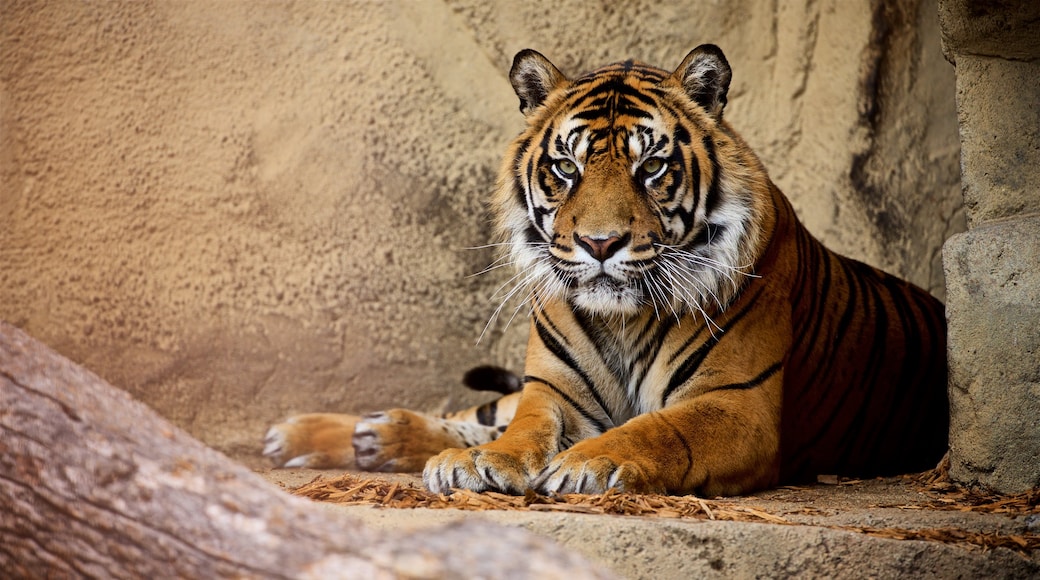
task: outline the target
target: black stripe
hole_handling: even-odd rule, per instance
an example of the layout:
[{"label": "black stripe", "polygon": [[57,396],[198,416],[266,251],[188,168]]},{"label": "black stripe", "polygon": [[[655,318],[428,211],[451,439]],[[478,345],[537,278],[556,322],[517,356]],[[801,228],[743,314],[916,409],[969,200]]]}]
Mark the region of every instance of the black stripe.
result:
[{"label": "black stripe", "polygon": [[[663,200],[660,204],[659,211],[670,220],[680,213],[685,232],[689,232],[692,228],[694,215],[701,201],[700,184],[700,165],[696,156],[689,146],[692,142],[689,130],[682,124],[686,118],[663,101],[659,108],[672,114],[677,120],[673,134],[676,144],[668,161],[670,168],[678,168],[678,170],[670,169],[673,173],[672,183],[665,190]],[[687,192],[694,198],[690,211],[684,208],[682,202],[682,192]],[[675,206],[673,207],[662,207],[666,204]]]},{"label": "black stripe", "polygon": [[[662,394],[661,403],[662,407],[666,406],[667,400],[674,391],[690,379],[713,348],[720,342],[721,338],[712,336],[683,361],[672,375],[668,385]],[[732,328],[754,307],[757,300],[764,290],[765,286],[762,286],[753,297],[749,298],[743,309],[727,321],[721,332],[722,338]],[[669,365],[677,358],[679,354],[689,347],[693,340],[705,330],[701,330],[694,334],[669,360]]]},{"label": "black stripe", "polygon": [[[794,288],[799,288],[798,297],[800,302],[805,300],[809,302],[801,310],[801,314],[796,316],[794,334],[796,341],[793,345],[792,352],[804,354],[804,360],[799,361],[803,368],[809,368],[810,363],[809,358],[813,356],[813,345],[817,344],[826,315],[823,311],[823,306],[834,299],[831,295],[832,268],[835,262],[826,252],[822,245],[810,236],[806,230],[800,229],[799,243],[804,247],[805,251],[798,264],[800,276]],[[793,399],[800,398],[813,384],[812,373],[809,378],[785,395]],[[837,344],[838,340],[829,340],[824,343],[823,361],[834,361],[831,351]],[[824,363],[818,362],[811,365],[815,372],[822,370]]]},{"label": "black stripe", "polygon": [[[658,184],[650,188],[661,201],[661,206],[674,204],[674,207],[662,207],[662,211],[670,218],[681,213],[684,226],[688,229],[692,221],[691,217],[696,210],[696,193],[690,191],[687,180],[688,174],[686,170],[685,156],[688,152],[680,148],[676,148],[667,160],[668,167],[667,172],[658,179]],[[687,193],[692,193],[694,201],[689,210],[683,206],[683,201],[688,197]],[[637,181],[640,188],[645,187],[645,177],[638,173],[633,178]]]},{"label": "black stripe", "polygon": [[589,72],[572,81],[575,86],[593,84],[605,78],[618,77],[626,74],[641,81],[658,83],[664,80],[670,73],[661,69],[633,62],[630,66],[625,63],[614,63]]},{"label": "black stripe", "polygon": [[[824,393],[816,392],[820,384],[829,385],[834,381],[829,377],[835,365],[849,363],[835,355],[842,351],[841,344],[857,341],[857,337],[848,336],[850,331],[856,329],[852,327],[856,310],[862,308],[861,302],[865,290],[862,286],[862,281],[850,267],[850,261],[841,257],[824,258],[830,265],[837,264],[848,289],[848,294],[844,299],[844,309],[835,326],[822,342],[825,350],[814,363],[811,371],[806,378],[802,392],[809,393],[813,401],[807,399],[806,403],[815,402],[809,410],[807,416],[816,416],[826,404],[831,401],[830,392]],[[842,297],[822,296],[819,309],[808,314],[823,321],[829,314],[828,305],[838,301]],[[843,388],[836,405],[830,405],[832,421],[834,409],[841,409],[853,388]],[[817,344],[818,337],[814,336],[808,350],[812,353],[812,345]],[[854,346],[850,352],[856,352]]]},{"label": "black stripe", "polygon": [[[764,290],[762,286],[753,297],[749,299],[749,303],[740,312],[727,322],[724,330],[731,328],[751,310],[758,298]],[[696,332],[688,338],[680,348],[675,351],[668,361],[669,365],[673,364],[683,352],[687,350],[703,332],[708,330],[707,324],[702,329]],[[737,295],[732,298],[730,303],[734,303],[738,300],[748,286],[744,286],[739,290]]]},{"label": "black stripe", "polygon": [[[527,192],[527,188],[524,180],[521,176],[520,171],[516,171],[512,181],[513,185],[513,190],[516,201],[519,206],[526,208],[528,205]],[[519,163],[515,166],[519,170],[521,167]]]},{"label": "black stripe", "polygon": [[[566,336],[557,326],[553,320],[543,314],[543,318],[546,324],[548,325],[547,328],[560,337],[563,345],[569,346],[569,342]],[[539,323],[539,319],[536,316],[535,320],[536,324]],[[576,307],[572,306],[572,310],[576,310]]]},{"label": "black stripe", "polygon": [[[870,283],[866,288],[869,298],[865,307],[862,323],[867,324],[874,321],[869,327],[873,334],[867,350],[868,358],[855,384],[847,386],[861,391],[863,400],[856,405],[855,412],[843,427],[844,433],[838,440],[838,449],[849,451],[840,453],[841,457],[848,458],[843,468],[850,462],[861,464],[866,459],[872,457],[872,453],[863,447],[875,448],[878,440],[884,438],[884,432],[891,427],[876,418],[889,415],[888,410],[900,408],[900,404],[892,399],[900,393],[897,385],[881,385],[879,375],[886,366],[885,360],[891,336],[889,332],[889,318],[880,294],[881,286]],[[912,313],[908,319],[899,304],[903,296],[891,294],[899,320],[897,324],[905,338],[913,326]],[[919,357],[905,351],[902,366],[896,379],[897,383],[905,376],[907,368],[918,363]],[[863,274],[876,280],[875,272],[872,268]],[[868,345],[864,340],[860,344]]]},{"label": "black stripe", "polygon": [[584,310],[576,306],[572,301],[567,302],[571,308],[573,314],[577,325],[594,346],[598,355],[602,362],[609,367],[615,376],[620,376],[621,369],[612,363],[617,360],[616,356],[607,354],[604,350],[606,346],[611,346],[611,341],[614,337],[609,332],[604,331],[603,327],[595,323],[594,318]]},{"label": "black stripe", "polygon": [[652,98],[639,89],[630,85],[624,81],[624,77],[618,76],[606,78],[599,84],[589,88],[584,95],[585,99],[594,100],[605,95],[609,97],[619,98],[623,97],[637,103],[640,107],[657,108],[657,102]]},{"label": "black stripe", "polygon": [[534,382],[542,384],[548,387],[563,399],[569,405],[575,410],[588,422],[594,425],[598,429],[600,433],[606,432],[610,426],[604,423],[595,417],[562,390],[553,384],[546,380],[535,376],[525,375],[523,381],[525,385]]},{"label": "black stripe", "polygon": [[529,224],[525,231],[525,241],[532,245],[535,244],[544,243],[545,241],[540,232],[533,224]]},{"label": "black stripe", "polygon": [[673,136],[676,142],[677,149],[685,148],[691,144],[691,136],[689,130],[678,121],[673,132]]},{"label": "black stripe", "polygon": [[[850,377],[855,383],[840,383],[833,377],[829,376],[832,368],[836,363],[847,365],[851,363],[829,354],[825,372],[817,372],[825,366],[821,363],[810,376],[809,391],[816,402],[804,415],[808,417],[826,417],[813,436],[804,442],[804,447],[793,451],[793,458],[810,454],[825,438],[829,438],[833,429],[840,428],[842,436],[831,445],[840,456],[843,446],[850,445],[849,436],[859,436],[859,429],[851,426],[862,423],[867,405],[865,400],[869,396],[864,387],[867,372],[877,372],[885,345],[877,342],[886,340],[885,336],[874,336],[870,343],[861,346],[862,338],[858,335],[862,332],[865,322],[871,320],[876,313],[869,312],[869,288],[863,272],[855,267],[859,262],[839,257],[838,262],[849,285],[849,295],[846,310],[832,338],[827,341],[829,345],[844,352],[865,352],[869,357],[869,363],[876,368],[861,368],[857,377]],[[858,309],[863,313],[858,325],[853,326],[851,311]],[[817,393],[820,380],[824,386],[841,386],[837,393],[833,390]],[[840,349],[839,341],[856,345],[850,348]],[[848,333],[855,330],[860,330],[855,337]],[[850,402],[851,397],[857,398]]]},{"label": "black stripe", "polygon": [[705,222],[703,227],[693,239],[690,243],[688,247],[697,247],[709,245],[711,240],[717,239],[725,230],[725,226],[709,222]]},{"label": "black stripe", "polygon": [[[805,309],[805,316],[801,317],[802,321],[812,322],[808,333],[803,326],[799,325],[796,329],[798,340],[795,344],[795,350],[803,343],[809,345],[815,344],[819,334],[822,323],[822,316],[818,316],[821,302],[825,302],[830,298],[832,275],[832,261],[827,255],[821,245],[811,238],[806,230],[800,228],[799,245],[803,250],[800,254],[799,265],[799,281],[795,287],[802,290],[798,294],[799,301],[807,300],[808,304]],[[812,289],[806,293],[805,289]]]},{"label": "black stripe", "polygon": [[637,345],[641,343],[649,334],[651,330],[659,327],[659,325],[655,324],[656,318],[649,316],[647,316],[644,326],[639,331],[634,342]]},{"label": "black stripe", "polygon": [[584,383],[587,390],[601,410],[607,417],[611,416],[606,405],[600,396],[591,378],[563,344],[553,336],[549,330],[541,321],[539,317],[535,316],[534,321],[535,327],[539,337],[549,351],[578,375]]},{"label": "black stripe", "polygon": [[687,460],[687,467],[683,479],[688,474],[694,463],[692,447],[681,430],[668,420],[665,414],[661,412],[655,412],[650,415],[659,419],[672,430],[675,435],[681,442],[684,448]]},{"label": "black stripe", "polygon": [[609,113],[608,109],[604,107],[596,107],[592,108],[586,108],[573,115],[572,118],[584,121],[589,121],[607,117]]},{"label": "black stripe", "polygon": [[713,392],[723,390],[745,390],[757,387],[777,373],[783,366],[783,361],[777,361],[758,375],[748,381],[739,383],[732,383],[712,388],[709,392]]},{"label": "black stripe", "polygon": [[[640,349],[633,361],[631,361],[628,374],[632,377],[638,364],[648,362],[643,368],[643,373],[636,379],[635,384],[641,385],[647,371],[652,365],[652,361],[655,360],[658,354],[666,336],[677,323],[675,317],[665,317],[656,324],[647,324],[647,330],[651,327],[657,327],[652,337],[644,341],[645,335],[645,330],[634,343]],[[650,318],[651,322],[656,319]]]},{"label": "black stripe", "polygon": [[720,189],[721,167],[718,159],[713,141],[710,134],[705,134],[702,140],[703,147],[704,147],[708,157],[712,172],[706,199],[704,200],[706,213],[706,217],[711,215],[720,201]]},{"label": "black stripe", "polygon": [[[543,161],[544,165],[532,168],[532,174],[531,184],[536,185],[538,189],[546,198],[550,202],[556,201],[556,193],[553,186],[562,180],[548,169],[551,159],[548,155],[543,155]],[[552,210],[549,208],[536,207],[536,213],[543,215]]]},{"label": "black stripe", "polygon": [[521,176],[526,173],[520,170],[524,167],[523,161],[531,145],[531,140],[526,140],[517,148],[513,162],[514,169],[512,182],[513,184],[513,192],[518,203],[522,207],[527,207],[526,188]]},{"label": "black stripe", "polygon": [[653,115],[641,107],[636,104],[633,104],[631,100],[625,99],[618,102],[615,112],[616,116],[627,116],[635,118],[649,119],[653,119]]},{"label": "black stripe", "polygon": [[496,399],[478,407],[476,414],[477,421],[481,424],[487,426],[492,426],[496,425],[497,409],[497,399]]}]

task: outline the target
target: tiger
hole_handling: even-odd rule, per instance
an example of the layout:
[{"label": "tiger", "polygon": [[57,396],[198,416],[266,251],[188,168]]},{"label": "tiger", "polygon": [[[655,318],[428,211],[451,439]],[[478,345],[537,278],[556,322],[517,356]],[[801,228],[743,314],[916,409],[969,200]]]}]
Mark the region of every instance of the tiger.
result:
[{"label": "tiger", "polygon": [[[527,125],[507,150],[489,207],[529,308],[529,335],[520,392],[504,395],[506,412],[477,436],[445,449],[424,449],[423,482],[430,491],[446,494],[458,489],[523,494],[529,490],[545,494],[622,492],[713,495],[744,495],[765,488],[811,481],[822,474],[872,478],[933,468],[947,449],[949,415],[944,305],[925,290],[871,266],[829,250],[805,228],[756,155],[724,117],[732,70],[720,47],[706,43],[692,50],[672,73],[631,59],[569,79],[542,54],[528,48],[516,54],[509,76]],[[352,439],[359,461],[364,453],[377,468],[394,469],[391,445],[409,431],[452,431],[436,418],[400,409],[372,414],[358,423]]]}]

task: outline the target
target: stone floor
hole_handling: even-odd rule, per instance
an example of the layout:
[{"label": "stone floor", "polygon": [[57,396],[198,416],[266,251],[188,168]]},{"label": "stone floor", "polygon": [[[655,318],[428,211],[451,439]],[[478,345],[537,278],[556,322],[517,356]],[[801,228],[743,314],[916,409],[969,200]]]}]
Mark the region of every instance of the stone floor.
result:
[{"label": "stone floor", "polygon": [[[606,565],[622,578],[789,578],[1040,578],[1040,515],[1033,499],[1006,500],[984,507],[973,506],[964,493],[905,477],[782,488],[747,497],[706,500],[715,521],[704,515],[688,518],[574,513],[567,505],[549,510],[489,509],[478,511],[421,508],[400,509],[369,501],[356,506],[322,502],[329,509],[360,519],[373,527],[391,531],[425,528],[436,534],[436,526],[472,518],[521,527],[554,540]],[[328,480],[344,475],[342,471],[257,469],[264,478],[291,491],[320,477]],[[423,488],[418,476],[349,472],[363,481],[403,488]],[[739,514],[744,521],[723,521],[725,514]]]}]

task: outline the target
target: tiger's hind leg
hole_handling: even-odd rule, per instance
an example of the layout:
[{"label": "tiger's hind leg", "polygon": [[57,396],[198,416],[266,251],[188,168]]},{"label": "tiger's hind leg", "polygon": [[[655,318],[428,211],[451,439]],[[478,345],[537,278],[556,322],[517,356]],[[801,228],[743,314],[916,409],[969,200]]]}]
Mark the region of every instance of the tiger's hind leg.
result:
[{"label": "tiger's hind leg", "polygon": [[371,471],[418,472],[422,470],[427,460],[445,449],[471,447],[489,442],[497,438],[504,428],[431,416],[403,409],[395,409],[366,415],[357,423],[353,435],[353,447],[358,468]]},{"label": "tiger's hind leg", "polygon": [[270,457],[278,467],[319,469],[356,468],[372,471],[406,472],[421,471],[427,459],[449,448],[473,446],[491,441],[500,433],[497,427],[438,417],[403,409],[394,409],[361,416],[327,413],[306,414],[293,416],[271,427],[265,437],[263,455]]},{"label": "tiger's hind leg", "polygon": [[502,397],[481,405],[436,417],[403,409],[397,409],[365,415],[357,424],[353,436],[353,445],[358,467],[372,471],[421,472],[429,458],[451,448],[466,448],[484,444],[497,439],[512,419],[519,399],[522,381],[512,373],[496,367],[477,367],[467,372],[463,380],[470,389],[502,393]]},{"label": "tiger's hind leg", "polygon": [[278,467],[324,469],[356,467],[373,471],[421,471],[428,459],[446,449],[468,447],[489,442],[497,438],[512,418],[519,397],[520,379],[507,371],[493,367],[479,367],[467,373],[464,382],[470,389],[499,392],[505,396],[481,405],[439,416],[401,409],[373,413],[363,416],[329,413],[317,413],[292,416],[283,422],[273,425],[266,434],[263,455],[271,458]]},{"label": "tiger's hind leg", "polygon": [[352,439],[356,424],[361,418],[354,415],[327,413],[314,413],[293,416],[280,423],[273,425],[267,432],[265,436],[263,455],[272,459],[278,467],[324,469],[353,467],[355,463]]}]

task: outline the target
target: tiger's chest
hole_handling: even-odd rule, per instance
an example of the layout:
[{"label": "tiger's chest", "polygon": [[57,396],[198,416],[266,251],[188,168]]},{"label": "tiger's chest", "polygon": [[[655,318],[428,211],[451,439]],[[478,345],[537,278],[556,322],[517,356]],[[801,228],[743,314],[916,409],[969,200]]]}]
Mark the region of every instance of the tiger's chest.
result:
[{"label": "tiger's chest", "polygon": [[[658,316],[651,312],[624,319],[607,320],[587,317],[579,311],[573,316],[581,339],[574,341],[580,353],[579,364],[587,370],[586,374],[592,378],[591,386],[606,403],[607,411],[616,426],[638,415],[660,410],[668,404],[668,395],[680,386],[676,381],[685,382],[693,378],[693,373],[683,377],[684,354],[697,347],[698,329],[703,330],[703,325],[689,315]],[[698,365],[695,373],[711,372],[709,367]],[[710,338],[710,333],[702,332]]]}]

